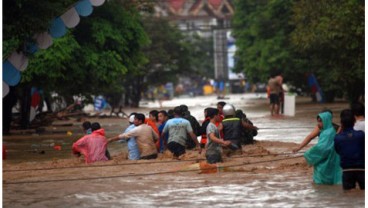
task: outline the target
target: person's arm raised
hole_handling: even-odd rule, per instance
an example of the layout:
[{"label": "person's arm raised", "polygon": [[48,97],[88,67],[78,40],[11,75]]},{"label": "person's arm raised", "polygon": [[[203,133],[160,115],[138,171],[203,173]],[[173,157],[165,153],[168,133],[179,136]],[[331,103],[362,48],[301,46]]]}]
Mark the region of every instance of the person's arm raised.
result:
[{"label": "person's arm raised", "polygon": [[317,125],[316,127],[315,125],[315,127],[311,133],[305,137],[305,138],[301,144],[296,148],[291,151],[294,153],[295,153],[302,149],[304,147],[308,144],[310,143],[310,141],[319,135],[320,130]]}]

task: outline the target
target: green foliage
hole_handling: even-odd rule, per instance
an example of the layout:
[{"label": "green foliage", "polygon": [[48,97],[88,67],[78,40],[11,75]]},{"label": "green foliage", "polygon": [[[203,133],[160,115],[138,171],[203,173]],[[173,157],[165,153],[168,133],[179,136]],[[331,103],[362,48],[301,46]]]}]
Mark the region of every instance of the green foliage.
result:
[{"label": "green foliage", "polygon": [[300,0],[296,1],[268,0],[257,1],[245,0],[235,0],[235,15],[233,21],[236,44],[238,48],[236,70],[245,72],[246,76],[252,81],[266,81],[268,76],[272,73],[273,68],[278,68],[278,72],[283,73],[286,81],[296,86],[305,88],[307,83],[305,77],[310,73],[314,73],[326,94],[343,95],[354,101],[364,94],[364,0],[350,0],[342,1],[326,0],[316,1]]},{"label": "green foliage", "polygon": [[191,48],[190,49],[191,67],[191,71],[195,72],[196,75],[202,78],[204,77],[209,78],[214,78],[214,62],[213,41],[213,37],[208,38],[204,38],[197,35],[192,35],[190,38],[189,43]]},{"label": "green foliage", "polygon": [[292,22],[296,27],[291,36],[291,41],[300,52],[306,55],[310,55],[310,62],[313,70],[321,82],[322,88],[327,91],[338,92],[345,94],[351,101],[357,100],[359,96],[364,95],[364,1],[355,0],[337,1],[330,0],[312,1],[307,1],[303,0],[297,2],[293,7],[294,16]]},{"label": "green foliage", "polygon": [[271,0],[273,1],[261,1],[239,0],[235,2],[235,14],[233,20],[233,24],[234,28],[233,32],[236,39],[236,44],[238,48],[236,55],[238,61],[234,70],[239,72],[243,71],[249,80],[254,81],[261,81],[265,82],[275,69],[287,71],[291,66],[292,56],[288,39],[288,34],[292,28],[288,23],[290,16],[290,11],[291,1]]},{"label": "green foliage", "polygon": [[3,0],[3,55],[6,57],[13,51],[16,49],[22,49],[24,43],[31,38],[37,33],[47,31],[52,20],[55,17],[62,15],[65,10],[71,5],[77,1],[73,0],[56,0],[51,1],[27,0]]},{"label": "green foliage", "polygon": [[[185,42],[183,34],[174,26],[172,26],[166,19],[155,18],[151,16],[146,16],[143,21],[145,30],[149,36],[151,44],[142,50],[149,61],[146,65],[142,66],[141,70],[145,75],[148,84],[153,85],[160,84],[164,84],[168,81],[174,81],[176,74],[182,74],[187,70],[186,66],[190,64],[188,59],[189,51],[188,45]],[[160,79],[156,79],[159,75]]]},{"label": "green foliage", "polygon": [[141,23],[139,14],[134,7],[124,7],[117,1],[108,1],[102,6],[97,8],[92,15],[85,19],[82,19],[79,25],[64,37],[54,40],[54,44],[50,48],[37,53],[34,59],[31,59],[28,69],[24,72],[22,82],[43,88],[47,92],[56,92],[65,97],[70,97],[74,95],[83,95],[87,96],[100,94],[120,97],[123,90],[123,82],[125,73],[137,71],[140,66],[147,62],[141,50],[142,46],[148,43],[148,38]]}]

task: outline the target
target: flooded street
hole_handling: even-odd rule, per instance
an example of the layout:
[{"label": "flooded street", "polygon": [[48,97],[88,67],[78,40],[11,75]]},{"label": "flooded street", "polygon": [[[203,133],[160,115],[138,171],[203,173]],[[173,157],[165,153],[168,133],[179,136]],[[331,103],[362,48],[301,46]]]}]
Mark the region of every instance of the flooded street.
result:
[{"label": "flooded street", "polygon": [[[275,118],[269,115],[268,101],[263,94],[246,94],[244,95],[231,95],[225,101],[244,111],[249,119],[260,129],[256,138],[256,144],[243,147],[244,154],[240,157],[226,158],[213,174],[201,173],[197,159],[203,158],[190,151],[187,160],[177,161],[167,158],[163,154],[158,160],[133,162],[123,159],[122,152],[126,152],[126,144],[116,143],[109,145],[109,150],[115,160],[104,163],[98,163],[88,166],[71,155],[71,144],[81,136],[80,121],[71,126],[56,125],[73,121],[58,121],[46,129],[47,134],[20,135],[4,136],[3,140],[8,149],[7,160],[3,161],[3,207],[192,207],[196,206],[209,207],[365,207],[365,191],[355,190],[349,193],[344,193],[341,186],[318,186],[312,184],[312,168],[307,166],[301,154],[291,154],[290,150],[303,140],[316,124],[316,114],[326,107],[334,112],[334,122],[338,123],[338,113],[349,105],[345,102],[339,102],[328,104],[311,103],[309,98],[297,97],[296,113],[294,117],[283,116]],[[163,109],[168,109],[181,104],[186,104],[193,115],[199,120],[203,120],[203,111],[205,107],[215,106],[218,101],[214,95],[209,97],[183,98],[163,102]],[[99,121],[109,137],[120,133],[127,125],[126,119],[118,118],[91,118],[90,121]],[[151,109],[158,109],[158,103],[146,102],[141,109],[124,109],[127,114],[134,111],[147,113]],[[63,148],[59,151],[52,149],[56,144]]]}]

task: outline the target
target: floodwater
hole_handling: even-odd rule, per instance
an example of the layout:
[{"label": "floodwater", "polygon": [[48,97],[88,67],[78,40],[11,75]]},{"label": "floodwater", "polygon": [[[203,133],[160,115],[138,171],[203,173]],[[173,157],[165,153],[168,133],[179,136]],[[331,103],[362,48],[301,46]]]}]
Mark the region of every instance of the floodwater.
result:
[{"label": "floodwater", "polygon": [[[14,185],[4,185],[4,207],[191,207],[195,206],[210,207],[364,207],[364,191],[354,191],[354,193],[344,193],[339,186],[318,186],[312,185],[310,179],[301,174],[287,173],[281,175],[259,174],[255,175],[244,173],[227,173],[194,175],[185,173],[184,174],[152,176],[141,178],[119,178],[91,181],[80,181]],[[252,180],[246,178],[253,178]]]},{"label": "floodwater", "polygon": [[[147,165],[118,166],[123,174],[116,174],[120,171],[111,167],[105,167],[100,171],[99,167],[86,168],[24,171],[31,179],[36,178],[37,183],[20,183],[26,179],[14,180],[6,180],[6,175],[14,172],[3,172],[3,207],[191,207],[195,206],[210,207],[363,207],[365,203],[365,191],[356,190],[346,193],[342,191],[341,185],[333,186],[312,185],[311,169],[306,170],[284,171],[273,171],[271,167],[267,172],[235,171],[220,171],[214,174],[199,174],[195,172],[181,172],[162,174],[148,174],[160,172],[160,167],[155,169]],[[263,95],[248,94],[246,95],[229,95],[230,99],[225,101],[233,104],[244,111],[249,119],[260,129],[255,139],[261,141],[275,141],[300,143],[316,124],[315,119],[318,112],[325,108],[333,110],[335,116],[334,121],[338,123],[336,118],[340,111],[349,105],[341,102],[330,104],[311,104],[308,99],[297,97],[296,116],[292,117],[283,116],[276,118],[269,116],[267,101]],[[3,162],[10,168],[12,164],[30,163],[37,167],[37,162],[71,158],[70,149],[73,142],[81,136],[81,131],[78,124],[71,126],[55,126],[47,131],[66,132],[55,134],[13,135],[3,139],[8,149],[7,160]],[[199,121],[203,119],[203,108],[215,105],[218,101],[214,96],[209,97],[183,98],[164,102],[163,107],[167,109],[184,103],[188,105],[191,112]],[[98,120],[106,130],[108,136],[113,136],[122,131],[127,125],[126,120],[102,119]],[[126,150],[126,144],[115,143],[108,148],[112,155]],[[148,113],[150,107],[157,108],[156,103],[148,103],[145,109],[127,109],[126,114],[136,110]],[[72,180],[76,178],[90,178],[95,176],[102,179],[84,180]],[[54,145],[60,145],[63,149],[59,151],[53,149]],[[146,174],[134,175],[137,168]],[[60,181],[48,181],[49,178],[55,179]],[[19,183],[8,184],[9,181]],[[73,132],[67,135],[67,131]]]}]

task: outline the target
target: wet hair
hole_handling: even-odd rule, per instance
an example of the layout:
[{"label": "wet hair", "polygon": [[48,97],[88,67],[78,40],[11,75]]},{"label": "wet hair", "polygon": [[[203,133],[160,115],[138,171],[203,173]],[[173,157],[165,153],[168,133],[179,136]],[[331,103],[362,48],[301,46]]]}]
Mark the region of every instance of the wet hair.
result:
[{"label": "wet hair", "polygon": [[140,113],[138,113],[135,115],[135,119],[136,119],[142,122],[143,124],[145,121],[145,115]]},{"label": "wet hair", "polygon": [[356,116],[364,116],[365,114],[365,107],[362,103],[358,102],[356,102],[351,105],[351,109],[355,117]]},{"label": "wet hair", "polygon": [[97,122],[95,122],[91,124],[92,131],[94,131],[100,129],[101,129],[101,127],[99,123]]},{"label": "wet hair", "polygon": [[164,110],[162,110],[157,113],[159,114],[160,113],[167,117],[169,116],[167,112]]},{"label": "wet hair", "polygon": [[318,120],[316,121],[321,121],[322,123],[322,120],[320,116],[318,114],[316,118]]},{"label": "wet hair", "polygon": [[169,109],[168,112],[168,117],[169,119],[174,118],[174,110],[173,109]]},{"label": "wet hair", "polygon": [[181,109],[182,113],[184,113],[188,111],[188,106],[183,104],[179,106]]},{"label": "wet hair", "polygon": [[155,116],[155,120],[158,121],[158,115],[159,111],[155,110],[153,110],[148,113],[153,116],[154,118]]},{"label": "wet hair", "polygon": [[210,119],[215,118],[213,117],[219,114],[219,110],[216,108],[208,108],[207,113],[207,117],[208,117],[212,118]]},{"label": "wet hair", "polygon": [[222,101],[218,102],[217,105],[219,105],[223,107],[224,107],[225,104],[226,106],[226,102]]},{"label": "wet hair", "polygon": [[175,107],[173,111],[174,111],[174,115],[182,116],[182,108],[180,106],[176,106],[178,107]]},{"label": "wet hair", "polygon": [[353,113],[352,110],[348,109],[344,109],[340,114],[340,118],[341,124],[343,127],[344,128],[349,128],[353,127],[355,122],[355,118]]},{"label": "wet hair", "polygon": [[85,121],[86,122],[83,122],[82,126],[84,131],[85,130],[91,129],[91,122],[87,121]]},{"label": "wet hair", "polygon": [[205,108],[204,111],[205,117],[208,117],[207,113],[209,109],[212,109],[209,107],[207,108]]}]

